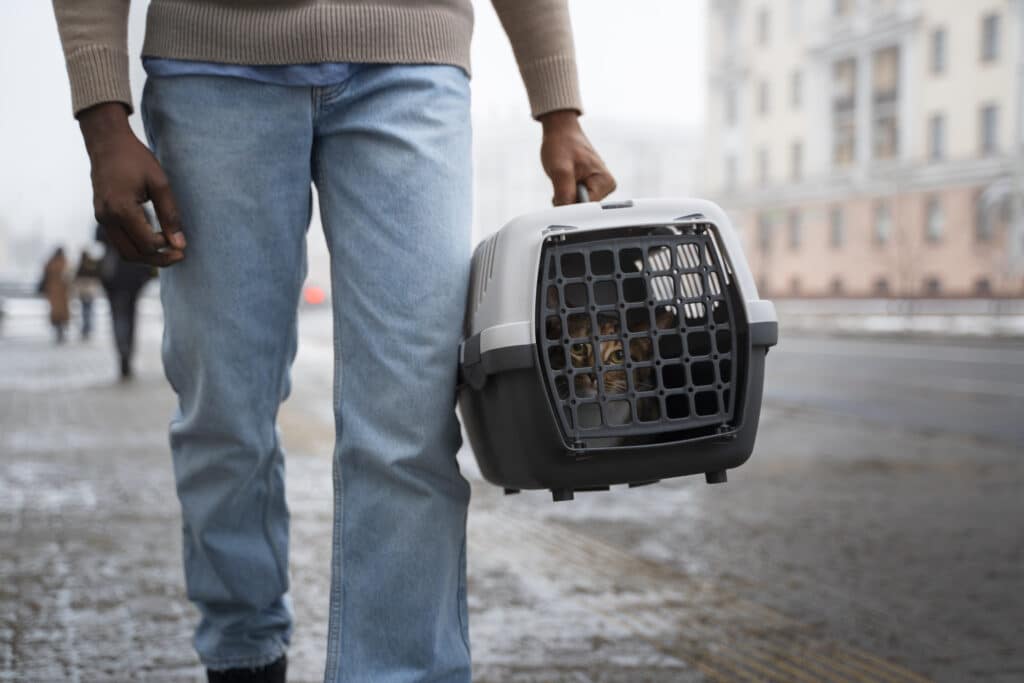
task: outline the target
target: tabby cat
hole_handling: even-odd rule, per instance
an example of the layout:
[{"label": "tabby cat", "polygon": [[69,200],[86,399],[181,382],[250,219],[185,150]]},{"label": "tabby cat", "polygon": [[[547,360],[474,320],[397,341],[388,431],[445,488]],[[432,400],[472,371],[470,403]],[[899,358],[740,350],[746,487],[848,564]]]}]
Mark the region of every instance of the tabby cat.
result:
[{"label": "tabby cat", "polygon": [[[598,337],[614,335],[618,338],[599,341],[600,363],[604,368],[623,365],[623,369],[604,370],[603,375],[603,388],[605,396],[612,399],[617,395],[625,395],[628,391],[627,375],[624,366],[627,359],[620,334],[621,330],[617,314],[598,314]],[[592,341],[573,343],[570,349],[570,361],[572,368],[595,368]],[[629,360],[633,362],[648,362],[654,357],[651,337],[642,337],[629,340]],[[605,405],[605,423],[611,425],[620,425],[632,422],[629,403],[622,401]],[[593,397],[598,394],[596,372],[578,372],[573,375],[576,396]],[[574,339],[591,337],[591,322],[588,314],[569,315],[568,324],[568,336]],[[648,391],[657,388],[653,368],[645,367],[635,369],[634,386],[636,391]],[[655,314],[655,322],[658,329],[671,329],[678,325],[674,308],[663,307]],[[638,416],[641,421],[658,420],[657,407],[646,401],[638,405]],[[548,338],[560,338],[561,324],[559,318],[548,318]],[[649,332],[649,320],[641,320],[630,324],[630,331],[634,333]]]}]

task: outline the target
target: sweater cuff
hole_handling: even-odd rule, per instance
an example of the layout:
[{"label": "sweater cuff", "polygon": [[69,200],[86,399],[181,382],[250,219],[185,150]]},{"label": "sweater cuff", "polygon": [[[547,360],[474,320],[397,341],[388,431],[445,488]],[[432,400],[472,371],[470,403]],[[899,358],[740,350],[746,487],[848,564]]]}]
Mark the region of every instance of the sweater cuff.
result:
[{"label": "sweater cuff", "polygon": [[129,62],[127,52],[100,45],[81,48],[68,56],[66,60],[71,89],[73,111],[76,117],[84,109],[103,102],[121,102],[128,108],[130,114],[133,109],[129,75]]},{"label": "sweater cuff", "polygon": [[583,113],[576,63],[573,55],[554,55],[522,65],[521,71],[528,95],[532,114],[535,118],[552,111],[568,109]]}]

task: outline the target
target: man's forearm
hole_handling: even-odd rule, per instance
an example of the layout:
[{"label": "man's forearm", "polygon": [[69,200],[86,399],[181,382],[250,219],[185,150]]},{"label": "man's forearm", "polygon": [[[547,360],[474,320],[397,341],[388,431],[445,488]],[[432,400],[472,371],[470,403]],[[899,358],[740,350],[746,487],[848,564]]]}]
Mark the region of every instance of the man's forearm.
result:
[{"label": "man's forearm", "polygon": [[578,127],[580,113],[574,109],[563,109],[549,112],[536,117],[541,124],[545,134],[551,133],[569,127]]},{"label": "man's forearm", "polygon": [[117,135],[131,134],[131,130],[128,120],[128,110],[123,104],[116,102],[108,102],[99,104],[79,112],[78,117],[79,126],[87,149],[91,157],[97,146],[104,140]]}]

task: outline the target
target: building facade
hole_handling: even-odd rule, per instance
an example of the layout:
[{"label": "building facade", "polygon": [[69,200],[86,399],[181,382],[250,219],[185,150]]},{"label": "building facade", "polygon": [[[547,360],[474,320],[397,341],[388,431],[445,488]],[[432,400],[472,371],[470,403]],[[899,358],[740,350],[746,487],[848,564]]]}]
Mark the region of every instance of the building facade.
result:
[{"label": "building facade", "polygon": [[725,206],[743,233],[747,254],[761,287],[769,296],[1024,296],[1024,214],[1021,195],[1024,168],[1024,0],[710,0],[708,16],[708,97],[702,192]]}]

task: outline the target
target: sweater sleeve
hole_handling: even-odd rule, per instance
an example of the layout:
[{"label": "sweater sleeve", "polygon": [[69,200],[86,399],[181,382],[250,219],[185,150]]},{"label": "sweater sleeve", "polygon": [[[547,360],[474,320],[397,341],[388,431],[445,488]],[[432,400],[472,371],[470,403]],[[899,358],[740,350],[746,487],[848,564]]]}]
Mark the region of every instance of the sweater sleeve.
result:
[{"label": "sweater sleeve", "polygon": [[567,109],[582,110],[571,24],[566,0],[491,0],[512,45],[527,92],[533,117],[556,110]]},{"label": "sweater sleeve", "polygon": [[132,110],[127,45],[127,31],[130,0],[53,0],[59,34],[63,47],[71,88],[73,113],[77,116],[84,109],[103,102],[121,102]]}]

